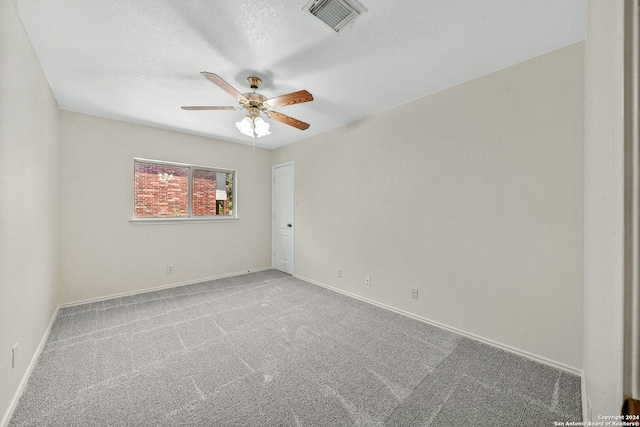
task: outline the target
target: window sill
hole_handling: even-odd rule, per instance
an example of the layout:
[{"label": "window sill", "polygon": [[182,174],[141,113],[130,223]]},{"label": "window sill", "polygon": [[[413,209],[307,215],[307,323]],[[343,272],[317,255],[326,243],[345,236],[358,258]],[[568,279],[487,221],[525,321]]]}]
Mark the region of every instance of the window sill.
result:
[{"label": "window sill", "polygon": [[183,223],[194,223],[217,222],[226,222],[230,221],[233,222],[238,221],[239,218],[235,217],[204,217],[200,218],[186,217],[169,217],[165,218],[130,218],[129,222],[134,225],[151,224],[160,224]]}]

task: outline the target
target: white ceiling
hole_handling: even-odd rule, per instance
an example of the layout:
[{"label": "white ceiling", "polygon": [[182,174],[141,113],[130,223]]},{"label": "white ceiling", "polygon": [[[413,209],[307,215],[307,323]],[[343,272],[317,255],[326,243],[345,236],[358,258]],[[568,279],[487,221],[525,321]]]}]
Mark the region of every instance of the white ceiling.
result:
[{"label": "white ceiling", "polygon": [[338,34],[302,10],[308,0],[255,1],[247,0],[13,0],[58,103],[62,109],[247,144],[254,142],[238,132],[233,124],[246,114],[241,111],[181,111],[182,105],[238,105],[233,97],[201,76],[200,71],[216,73],[242,93],[250,91],[245,78],[255,74],[264,81],[258,92],[269,98],[303,89],[313,93],[314,102],[282,107],[277,111],[312,124],[305,132],[269,119],[272,134],[257,140],[257,147],[277,148],[543,54],[585,39],[588,0],[359,0],[368,11]]}]

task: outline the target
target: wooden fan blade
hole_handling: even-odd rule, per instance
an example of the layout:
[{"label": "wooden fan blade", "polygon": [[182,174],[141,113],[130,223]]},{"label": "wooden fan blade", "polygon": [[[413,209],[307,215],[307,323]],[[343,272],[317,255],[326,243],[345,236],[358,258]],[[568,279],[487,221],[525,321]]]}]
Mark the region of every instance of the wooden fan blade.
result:
[{"label": "wooden fan blade", "polygon": [[184,110],[235,110],[239,109],[237,107],[229,106],[182,106],[181,108]]},{"label": "wooden fan blade", "polygon": [[248,102],[248,99],[242,94],[216,74],[210,73],[205,71],[201,73],[204,77],[224,90],[230,94],[240,102]]},{"label": "wooden fan blade", "polygon": [[305,130],[309,128],[310,125],[297,119],[291,117],[277,112],[276,111],[272,111],[268,113],[268,117],[285,124],[292,126],[301,130]]},{"label": "wooden fan blade", "polygon": [[271,108],[277,108],[290,105],[312,101],[313,99],[312,94],[305,90],[300,91],[272,98],[265,101]]}]

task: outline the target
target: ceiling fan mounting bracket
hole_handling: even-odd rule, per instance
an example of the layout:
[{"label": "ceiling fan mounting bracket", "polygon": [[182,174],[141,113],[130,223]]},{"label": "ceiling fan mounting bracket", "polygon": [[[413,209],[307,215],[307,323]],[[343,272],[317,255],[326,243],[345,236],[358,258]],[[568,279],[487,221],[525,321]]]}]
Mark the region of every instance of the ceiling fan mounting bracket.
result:
[{"label": "ceiling fan mounting bracket", "polygon": [[261,82],[261,79],[255,76],[250,76],[246,78],[251,88],[255,90],[256,89],[260,86]]}]

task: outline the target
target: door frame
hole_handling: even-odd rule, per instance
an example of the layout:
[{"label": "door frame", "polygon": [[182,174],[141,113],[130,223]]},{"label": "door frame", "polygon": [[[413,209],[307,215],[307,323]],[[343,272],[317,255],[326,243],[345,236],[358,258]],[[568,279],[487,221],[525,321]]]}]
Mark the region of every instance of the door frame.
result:
[{"label": "door frame", "polygon": [[638,52],[640,45],[640,6],[638,1],[627,1],[625,5],[624,46],[624,95],[625,183],[625,263],[624,324],[624,347],[623,352],[624,362],[623,391],[624,397],[640,400],[640,146],[640,125],[638,117],[640,113],[640,56]]},{"label": "door frame", "polygon": [[272,166],[272,217],[271,222],[272,226],[271,235],[272,240],[271,251],[271,265],[274,269],[274,260],[276,248],[276,241],[275,214],[276,210],[275,201],[275,173],[276,169],[281,167],[290,166],[293,178],[293,182],[291,188],[292,193],[291,196],[294,221],[293,222],[293,226],[291,232],[291,274],[293,275],[295,268],[295,228],[296,223],[295,218],[295,168],[294,161],[289,161]]}]

